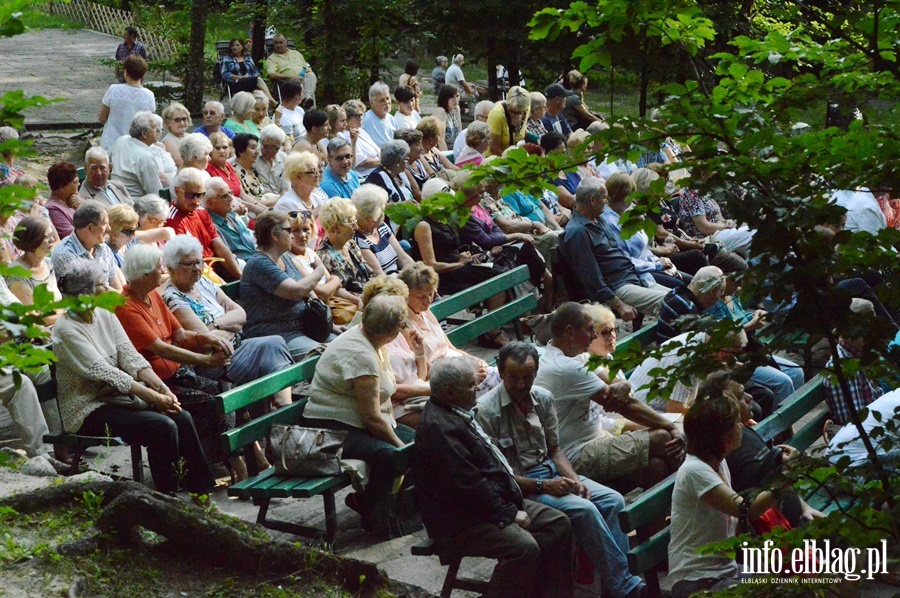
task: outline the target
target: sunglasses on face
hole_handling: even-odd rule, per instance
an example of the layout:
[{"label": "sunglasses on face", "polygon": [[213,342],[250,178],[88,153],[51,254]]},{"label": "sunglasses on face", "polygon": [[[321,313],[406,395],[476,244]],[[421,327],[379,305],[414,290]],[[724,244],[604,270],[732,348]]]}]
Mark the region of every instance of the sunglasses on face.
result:
[{"label": "sunglasses on face", "polygon": [[302,214],[306,218],[311,217],[311,211],[305,210],[297,210],[288,212],[288,216],[291,218],[297,218],[297,216]]},{"label": "sunglasses on face", "polygon": [[129,229],[124,229],[120,232],[126,236],[132,236],[136,233],[136,228],[127,228]]},{"label": "sunglasses on face", "polygon": [[201,198],[205,196],[205,192],[191,192],[185,191],[184,194],[186,199],[192,200]]}]

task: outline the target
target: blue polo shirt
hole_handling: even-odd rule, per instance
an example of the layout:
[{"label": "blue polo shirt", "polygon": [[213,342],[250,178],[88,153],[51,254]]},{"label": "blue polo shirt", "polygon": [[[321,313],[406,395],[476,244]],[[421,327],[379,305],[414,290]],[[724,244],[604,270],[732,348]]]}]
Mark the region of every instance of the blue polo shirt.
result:
[{"label": "blue polo shirt", "polygon": [[360,182],[359,177],[355,171],[351,169],[348,174],[346,181],[342,180],[333,170],[329,165],[323,173],[320,188],[330,197],[340,197],[350,199],[354,191],[360,187]]},{"label": "blue polo shirt", "polygon": [[[228,138],[233,140],[235,136],[234,131],[230,130],[223,125],[219,127],[221,132],[225,133]],[[211,136],[210,135],[205,126],[200,126],[194,130],[194,133],[200,133],[207,137]]]}]

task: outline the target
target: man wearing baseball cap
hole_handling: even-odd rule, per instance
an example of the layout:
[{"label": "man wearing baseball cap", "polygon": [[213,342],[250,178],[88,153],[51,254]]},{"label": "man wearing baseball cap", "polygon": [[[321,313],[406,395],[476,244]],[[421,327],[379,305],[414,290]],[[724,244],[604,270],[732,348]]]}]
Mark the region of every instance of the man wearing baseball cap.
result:
[{"label": "man wearing baseball cap", "polygon": [[545,93],[547,100],[545,116],[541,120],[547,130],[559,132],[568,138],[572,130],[563,113],[563,111],[567,97],[574,93],[566,89],[561,83],[553,83],[546,88]]}]

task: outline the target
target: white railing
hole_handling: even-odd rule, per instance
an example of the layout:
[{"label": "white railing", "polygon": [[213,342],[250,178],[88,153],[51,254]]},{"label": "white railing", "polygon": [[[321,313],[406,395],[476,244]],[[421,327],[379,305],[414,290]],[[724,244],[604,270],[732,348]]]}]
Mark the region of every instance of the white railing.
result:
[{"label": "white railing", "polygon": [[179,52],[176,44],[161,33],[142,26],[136,23],[134,17],[130,12],[83,0],[72,0],[64,2],[49,0],[38,4],[40,11],[50,14],[58,14],[83,25],[87,29],[120,37],[125,27],[132,26],[138,30],[139,38],[146,48],[150,56],[150,60],[165,60],[173,57]]}]

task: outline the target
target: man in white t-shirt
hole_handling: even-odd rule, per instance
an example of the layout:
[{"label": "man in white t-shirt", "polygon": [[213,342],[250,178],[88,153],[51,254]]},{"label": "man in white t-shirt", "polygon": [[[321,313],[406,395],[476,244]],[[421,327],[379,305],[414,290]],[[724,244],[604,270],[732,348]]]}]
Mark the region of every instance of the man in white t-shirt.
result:
[{"label": "man in white t-shirt", "polygon": [[453,63],[447,70],[445,77],[445,84],[456,88],[460,93],[460,102],[461,106],[467,104],[467,102],[478,98],[478,92],[475,87],[467,82],[461,68],[465,61],[465,57],[461,54],[457,54],[453,59]]},{"label": "man in white t-shirt", "polygon": [[[552,339],[542,356],[535,384],[551,392],[558,413],[559,445],[578,473],[599,482],[626,476],[647,488],[676,471],[684,452],[684,438],[672,422],[631,396],[631,386],[627,381],[617,380],[609,384],[584,366],[579,356],[585,352],[596,336],[592,319],[583,305],[570,302],[562,305],[554,313],[551,322]],[[620,414],[629,419],[617,418],[614,414]]]},{"label": "man in white t-shirt", "polygon": [[[900,390],[894,390],[884,395],[867,405],[868,414],[862,425],[866,432],[871,435],[872,430],[877,427],[884,428],[884,434],[877,438],[871,438],[876,453],[896,471],[900,468],[900,436],[897,432],[896,428],[892,431],[885,426],[888,421],[900,422]],[[841,457],[846,456],[850,458],[850,465],[855,468],[869,461],[869,457],[858,431],[853,423],[848,423],[835,434],[828,444],[827,455],[831,463],[837,463]],[[891,448],[886,447],[890,444]]]},{"label": "man in white t-shirt", "polygon": [[291,136],[296,141],[306,134],[306,130],[303,124],[304,110],[299,106],[303,100],[303,87],[298,80],[291,80],[281,86],[282,101],[281,105],[282,113],[279,124],[286,134]]}]

